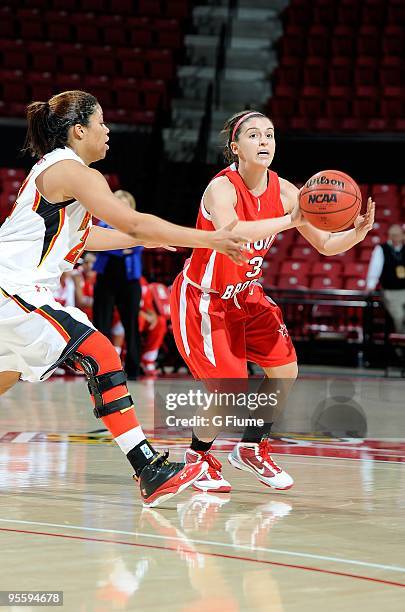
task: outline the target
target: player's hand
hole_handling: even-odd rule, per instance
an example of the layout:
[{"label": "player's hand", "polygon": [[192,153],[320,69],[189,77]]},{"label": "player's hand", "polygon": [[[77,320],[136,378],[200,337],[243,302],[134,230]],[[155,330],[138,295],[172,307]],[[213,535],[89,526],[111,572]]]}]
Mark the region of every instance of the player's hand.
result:
[{"label": "player's hand", "polygon": [[299,203],[297,199],[297,202],[294,208],[291,213],[291,217],[292,227],[299,227],[307,224],[307,221],[304,216],[299,206]]},{"label": "player's hand", "polygon": [[248,249],[246,246],[249,240],[233,233],[232,230],[238,222],[237,218],[226,226],[213,232],[209,232],[208,240],[209,244],[207,244],[208,247],[227,256],[238,265],[243,265],[248,263],[249,256],[252,252],[252,249]]},{"label": "player's hand", "polygon": [[369,231],[372,229],[374,221],[375,213],[375,203],[370,196],[367,202],[367,209],[364,215],[360,215],[355,219],[354,224],[355,229],[358,240],[363,240]]}]

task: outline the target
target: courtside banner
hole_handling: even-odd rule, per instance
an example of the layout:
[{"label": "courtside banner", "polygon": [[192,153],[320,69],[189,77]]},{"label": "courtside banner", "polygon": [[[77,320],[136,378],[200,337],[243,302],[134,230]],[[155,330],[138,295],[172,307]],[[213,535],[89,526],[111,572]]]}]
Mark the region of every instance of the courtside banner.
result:
[{"label": "courtside banner", "polygon": [[173,379],[159,379],[154,382],[154,432],[157,437],[183,438],[191,435],[193,430],[200,439],[235,437],[249,427],[260,428],[272,422],[271,435],[299,434],[343,438],[371,438],[398,439],[405,438],[405,411],[397,398],[402,396],[393,390],[392,385],[401,385],[405,394],[405,385],[403,381],[394,382],[381,379],[371,386],[368,380],[332,377],[328,378],[313,376],[292,382],[288,379],[209,379],[205,380]]}]

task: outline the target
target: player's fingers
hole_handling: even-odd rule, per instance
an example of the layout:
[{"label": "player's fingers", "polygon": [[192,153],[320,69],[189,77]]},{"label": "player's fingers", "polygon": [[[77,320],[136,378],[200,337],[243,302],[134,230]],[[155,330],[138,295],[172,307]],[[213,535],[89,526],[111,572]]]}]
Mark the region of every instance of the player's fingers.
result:
[{"label": "player's fingers", "polygon": [[247,243],[249,243],[249,241],[246,237],[242,237],[231,235],[230,239],[233,243],[239,250],[249,254],[253,253],[253,249],[247,247]]},{"label": "player's fingers", "polygon": [[247,237],[243,237],[232,233],[229,237],[234,243],[239,245],[240,246],[245,248],[246,243],[250,242],[249,241]]},{"label": "player's fingers", "polygon": [[227,252],[228,258],[229,256],[231,260],[238,265],[242,265],[245,263],[245,259],[242,256],[240,252],[241,251],[232,251],[232,250]]},{"label": "player's fingers", "polygon": [[235,260],[239,265],[244,265],[242,264],[248,263],[249,258],[249,254],[253,251],[251,249],[247,249],[244,245],[237,247],[234,252]]},{"label": "player's fingers", "polygon": [[177,251],[176,247],[171,246],[167,245],[162,245],[162,248],[166,249],[164,250],[173,251]]}]

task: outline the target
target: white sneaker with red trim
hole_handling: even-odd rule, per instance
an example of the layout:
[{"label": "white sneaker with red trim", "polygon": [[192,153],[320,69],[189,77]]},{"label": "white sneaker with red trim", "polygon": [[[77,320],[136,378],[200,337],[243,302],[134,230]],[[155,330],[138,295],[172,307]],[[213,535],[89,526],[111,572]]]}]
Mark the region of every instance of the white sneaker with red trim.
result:
[{"label": "white sneaker with red trim", "polygon": [[[270,454],[272,449],[268,439],[264,439],[259,443],[238,443],[233,450],[228,456],[229,461],[235,468],[253,473],[261,482],[268,486],[278,490],[286,490],[292,487],[294,482],[291,476],[275,463]],[[205,473],[202,478],[206,477]]]},{"label": "white sneaker with red trim", "polygon": [[198,463],[202,461],[207,462],[209,466],[208,471],[193,483],[193,488],[205,492],[227,493],[231,491],[231,486],[229,482],[223,478],[221,473],[222,467],[222,463],[209,452],[195,451],[191,449],[187,449],[185,453],[185,464]]}]

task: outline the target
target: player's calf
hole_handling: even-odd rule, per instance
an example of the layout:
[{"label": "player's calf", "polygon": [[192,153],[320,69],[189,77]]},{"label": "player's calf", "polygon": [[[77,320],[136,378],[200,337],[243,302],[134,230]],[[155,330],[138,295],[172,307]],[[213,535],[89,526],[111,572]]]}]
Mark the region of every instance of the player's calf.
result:
[{"label": "player's calf", "polygon": [[70,359],[85,372],[96,418],[101,418],[104,424],[108,428],[135,471],[135,478],[139,481],[142,497],[145,505],[155,506],[162,501],[180,492],[192,484],[209,466],[205,463],[194,466],[185,466],[181,463],[168,462],[167,455],[162,456],[153,448],[147,439],[137,419],[132,399],[126,384],[126,375],[122,369],[121,362],[114,347],[106,337],[96,331],[82,342]]}]

